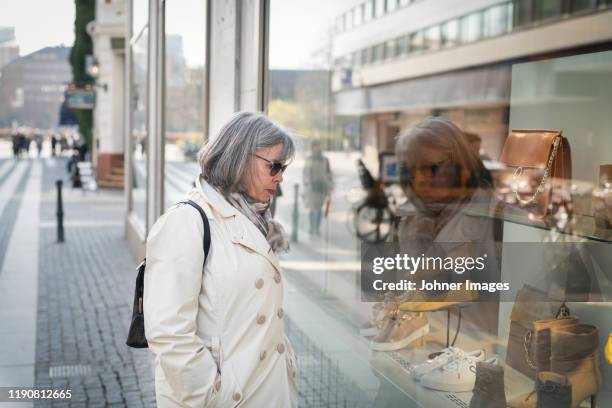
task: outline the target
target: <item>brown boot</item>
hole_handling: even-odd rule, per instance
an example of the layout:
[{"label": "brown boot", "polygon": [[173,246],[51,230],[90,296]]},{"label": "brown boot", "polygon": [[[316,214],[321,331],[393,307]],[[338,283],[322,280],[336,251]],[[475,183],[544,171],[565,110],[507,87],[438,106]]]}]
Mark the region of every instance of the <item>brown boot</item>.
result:
[{"label": "brown boot", "polygon": [[572,388],[570,383],[566,376],[550,372],[540,372],[537,376],[535,389],[537,393],[537,408],[570,408],[572,400]]},{"label": "brown boot", "polygon": [[530,354],[534,359],[530,365],[535,366],[536,372],[550,371],[550,354],[551,346],[550,333],[551,329],[572,326],[578,324],[578,319],[575,317],[566,317],[566,318],[546,320],[541,320],[533,322],[532,338],[531,341]]},{"label": "brown boot", "polygon": [[469,408],[506,408],[506,402],[504,384],[504,372],[502,366],[485,362],[476,362],[476,376],[472,399],[471,397]]},{"label": "brown boot", "polygon": [[599,364],[599,334],[596,326],[583,324],[551,329],[551,351],[550,368],[552,372],[566,376],[572,386],[572,408],[578,407],[584,399],[592,397],[592,401],[601,388],[602,380]]}]

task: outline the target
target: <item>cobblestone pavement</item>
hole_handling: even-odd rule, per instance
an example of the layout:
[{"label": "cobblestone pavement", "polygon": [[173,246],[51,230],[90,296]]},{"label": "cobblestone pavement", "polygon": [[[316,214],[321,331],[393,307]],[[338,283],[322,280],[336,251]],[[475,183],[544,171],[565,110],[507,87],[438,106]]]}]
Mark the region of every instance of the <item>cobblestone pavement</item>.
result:
[{"label": "cobblestone pavement", "polygon": [[102,407],[106,406],[155,407],[154,383],[150,352],[146,350],[134,350],[127,347],[125,341],[131,310],[130,297],[132,293],[135,263],[132,259],[123,236],[122,218],[123,204],[122,194],[90,193],[84,195],[78,190],[72,190],[68,185],[64,188],[66,240],[63,244],[57,244],[54,218],[56,207],[56,193],[55,180],[66,175],[63,161],[56,161],[53,168],[48,160],[44,168],[43,191],[41,203],[40,256],[35,385],[71,389],[73,396],[69,405],[58,401],[38,403],[34,406]]}]

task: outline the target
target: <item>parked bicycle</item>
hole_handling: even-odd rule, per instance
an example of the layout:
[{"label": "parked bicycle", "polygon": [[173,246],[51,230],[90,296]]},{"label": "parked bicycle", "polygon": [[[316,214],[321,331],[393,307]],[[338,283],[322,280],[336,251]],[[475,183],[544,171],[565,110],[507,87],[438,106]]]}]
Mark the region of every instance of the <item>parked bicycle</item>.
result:
[{"label": "parked bicycle", "polygon": [[392,186],[386,187],[382,180],[374,178],[361,159],[357,159],[357,164],[359,176],[362,187],[361,193],[353,190],[350,194],[349,200],[354,202],[352,210],[348,219],[349,230],[362,240],[371,243],[377,243],[386,241],[393,229],[396,218],[396,209],[402,199],[398,197],[401,193],[397,192],[398,186]]}]

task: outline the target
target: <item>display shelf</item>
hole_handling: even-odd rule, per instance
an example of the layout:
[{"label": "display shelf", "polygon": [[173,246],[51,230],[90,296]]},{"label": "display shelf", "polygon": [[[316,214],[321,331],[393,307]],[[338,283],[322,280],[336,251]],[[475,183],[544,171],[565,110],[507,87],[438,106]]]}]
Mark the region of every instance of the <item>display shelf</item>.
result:
[{"label": "display shelf", "polygon": [[572,220],[567,227],[562,230],[551,227],[540,221],[536,220],[530,220],[522,215],[515,215],[507,213],[501,214],[493,214],[485,212],[481,212],[472,210],[465,210],[464,214],[473,216],[486,217],[525,226],[533,227],[540,230],[553,231],[560,234],[605,243],[612,243],[612,229],[601,229],[596,227],[595,221],[594,217],[580,214],[576,214],[572,216]]}]

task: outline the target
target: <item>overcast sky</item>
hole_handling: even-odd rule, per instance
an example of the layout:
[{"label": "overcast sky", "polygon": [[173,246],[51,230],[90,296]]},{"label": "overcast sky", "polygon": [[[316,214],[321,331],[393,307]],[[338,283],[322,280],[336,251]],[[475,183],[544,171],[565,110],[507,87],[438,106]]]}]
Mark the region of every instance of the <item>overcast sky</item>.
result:
[{"label": "overcast sky", "polygon": [[[311,55],[325,45],[326,31],[333,23],[336,15],[361,1],[357,0],[272,0],[271,13],[270,68],[312,68],[315,64]],[[47,46],[65,45],[72,46],[74,39],[74,0],[0,0],[0,26],[15,26],[16,39],[22,56]],[[189,65],[200,65],[203,61],[203,35],[204,31],[203,0],[166,0],[168,10],[167,21],[167,32],[181,34],[183,38],[184,51]],[[146,4],[147,0],[135,0],[137,4]]]}]

